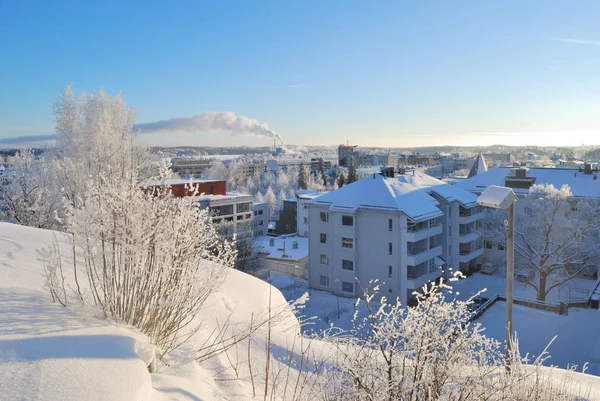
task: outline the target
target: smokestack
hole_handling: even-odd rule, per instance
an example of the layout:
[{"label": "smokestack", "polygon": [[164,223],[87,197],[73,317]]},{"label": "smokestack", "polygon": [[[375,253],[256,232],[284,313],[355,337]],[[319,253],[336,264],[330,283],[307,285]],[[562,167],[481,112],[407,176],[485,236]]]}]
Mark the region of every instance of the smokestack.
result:
[{"label": "smokestack", "polygon": [[281,140],[281,136],[270,128],[265,123],[261,123],[254,119],[244,116],[238,116],[231,112],[207,112],[189,117],[178,117],[166,120],[138,124],[134,125],[134,129],[138,129],[145,133],[170,132],[197,133],[204,132],[227,131],[234,135],[251,135],[267,137]]}]

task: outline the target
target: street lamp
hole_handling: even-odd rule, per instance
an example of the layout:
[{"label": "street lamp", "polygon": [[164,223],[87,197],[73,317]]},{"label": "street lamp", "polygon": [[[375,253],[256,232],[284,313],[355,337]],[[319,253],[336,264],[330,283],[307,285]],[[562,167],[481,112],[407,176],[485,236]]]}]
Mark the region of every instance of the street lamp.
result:
[{"label": "street lamp", "polygon": [[339,279],[335,279],[334,282],[336,288],[337,306],[337,317],[339,320],[340,316],[340,312],[339,295],[339,285],[341,281]]},{"label": "street lamp", "polygon": [[507,371],[510,370],[510,361],[512,350],[511,340],[512,324],[514,277],[514,223],[515,219],[514,212],[514,204],[517,199],[517,197],[511,188],[491,185],[480,195],[477,201],[479,205],[486,207],[498,209],[508,209],[506,226],[507,234],[507,266],[506,273],[507,277],[506,284],[506,327],[505,340],[506,344],[505,357]]}]

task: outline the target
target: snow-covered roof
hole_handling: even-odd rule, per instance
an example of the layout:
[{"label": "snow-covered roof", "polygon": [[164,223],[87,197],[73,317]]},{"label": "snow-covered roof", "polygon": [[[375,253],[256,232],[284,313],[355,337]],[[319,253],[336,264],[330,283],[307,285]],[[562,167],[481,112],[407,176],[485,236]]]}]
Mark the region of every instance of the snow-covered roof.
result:
[{"label": "snow-covered roof", "polygon": [[372,175],[321,196],[312,201],[313,204],[330,204],[332,209],[347,210],[355,210],[361,208],[368,208],[400,211],[408,216],[411,220],[419,221],[441,216],[442,212],[438,207],[438,202],[426,192],[421,189],[444,184],[444,182],[428,175],[418,172],[412,174],[400,175],[394,178],[386,178],[379,174]]},{"label": "snow-covered roof", "polygon": [[248,198],[248,197],[252,198],[252,195],[246,194],[228,193],[225,195],[216,195],[202,194],[198,196],[190,197],[191,200],[199,202],[213,201],[222,200],[234,200],[244,198]]},{"label": "snow-covered roof", "polygon": [[[308,256],[308,238],[306,237],[295,236],[277,237],[272,237],[263,236],[255,238],[254,245],[258,252],[268,253],[267,257],[270,258],[293,259],[301,259]],[[293,244],[295,240],[298,245],[298,249],[293,249]],[[273,240],[274,245],[270,246],[270,240]],[[285,244],[285,254],[284,251],[284,242]]]},{"label": "snow-covered roof", "polygon": [[297,198],[300,199],[315,199],[328,192],[320,192],[312,190],[297,190],[295,193]]},{"label": "snow-covered roof", "polygon": [[158,180],[150,180],[142,184],[145,186],[168,186],[186,184],[190,184],[190,183],[194,184],[205,183],[225,181],[223,180],[199,179],[191,179],[180,179]]},{"label": "snow-covered roof", "polygon": [[[594,180],[594,174],[587,174],[571,169],[549,168],[529,168],[528,176],[536,178],[535,184],[551,184],[557,188],[561,188],[565,184],[569,186],[574,197],[591,198],[600,198],[600,179]],[[510,168],[504,167],[496,167],[486,172],[459,182],[454,186],[479,194],[490,185],[505,186],[505,178],[510,174]],[[519,188],[513,188],[514,192],[518,195],[526,194],[530,190]]]},{"label": "snow-covered roof", "polygon": [[457,187],[457,186],[449,184],[444,184],[431,187],[430,190],[445,199],[450,202],[457,201],[465,207],[471,207],[477,205],[477,196],[473,193]]},{"label": "snow-covered roof", "polygon": [[468,177],[471,177],[486,172],[487,170],[486,162],[482,153],[479,153],[476,158],[472,167],[469,173]]}]

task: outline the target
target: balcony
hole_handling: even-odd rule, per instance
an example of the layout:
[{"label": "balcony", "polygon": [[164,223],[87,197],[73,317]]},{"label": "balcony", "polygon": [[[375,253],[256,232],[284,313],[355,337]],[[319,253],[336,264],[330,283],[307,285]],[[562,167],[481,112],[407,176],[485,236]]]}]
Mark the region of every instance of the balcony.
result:
[{"label": "balcony", "polygon": [[407,229],[406,238],[408,242],[415,242],[437,235],[442,233],[442,225],[438,223],[438,224],[431,227],[427,226],[414,226],[417,228],[411,228]]},{"label": "balcony", "polygon": [[483,213],[484,209],[480,206],[469,208],[465,208],[461,206],[459,212],[459,224],[467,224],[478,220],[483,217]]},{"label": "balcony", "polygon": [[484,252],[484,248],[482,246],[481,248],[467,251],[460,251],[458,261],[461,263],[466,263],[478,257],[482,256]]},{"label": "balcony", "polygon": [[425,249],[418,253],[408,255],[406,261],[407,259],[407,265],[414,266],[420,265],[422,263],[429,260],[441,255],[442,253],[442,245],[437,246],[430,249]]},{"label": "balcony", "polygon": [[459,243],[469,243],[477,240],[482,237],[483,233],[483,232],[482,228],[478,230],[473,230],[466,232],[464,232],[460,233],[459,238]]},{"label": "balcony", "polygon": [[439,263],[429,264],[427,260],[426,262],[418,266],[408,266],[407,288],[415,290],[419,289],[428,283],[442,276],[442,270]]}]

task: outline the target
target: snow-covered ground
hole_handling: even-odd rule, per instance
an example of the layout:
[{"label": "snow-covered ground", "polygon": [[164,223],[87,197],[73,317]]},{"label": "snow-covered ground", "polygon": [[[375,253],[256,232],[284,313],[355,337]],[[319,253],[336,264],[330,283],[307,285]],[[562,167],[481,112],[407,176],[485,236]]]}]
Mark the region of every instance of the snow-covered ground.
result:
[{"label": "snow-covered ground", "polygon": [[[515,304],[514,315],[514,327],[517,332],[522,354],[539,355],[556,334],[557,338],[549,349],[551,357],[546,364],[556,365],[564,368],[575,363],[580,371],[586,361],[590,363],[588,373],[600,376],[600,311],[592,309],[570,308],[568,316],[562,316],[549,312],[540,311]],[[312,289],[304,311],[304,317],[312,322],[307,331],[322,332],[332,325],[346,329],[351,328],[351,320],[355,310],[355,299],[340,298],[340,318],[337,317],[337,297],[329,292]],[[465,300],[474,295],[482,289],[488,288],[482,296],[490,297],[497,293],[505,293],[505,280],[498,272],[496,275],[477,274],[453,283],[454,292],[460,300]],[[477,320],[486,328],[486,335],[504,342],[505,306],[504,302],[498,302]],[[288,300],[295,300],[307,290],[307,281],[280,274],[273,276],[272,284],[278,288]],[[595,281],[584,279],[577,279],[572,282],[571,294],[575,298],[588,291]],[[515,283],[515,292],[517,296],[535,299],[535,292],[521,283]],[[567,299],[569,292],[566,288],[550,295],[550,300],[559,299]],[[364,301],[358,305],[359,320],[367,314]]]},{"label": "snow-covered ground", "polygon": [[[147,366],[152,349],[147,338],[138,332],[106,320],[78,314],[73,310],[51,303],[50,295],[43,288],[44,282],[43,269],[37,249],[52,244],[53,232],[14,225],[0,223],[0,400],[148,400],[151,389]],[[68,248],[64,242],[61,250],[64,255],[69,255]],[[63,239],[62,235],[57,235],[59,241]]]},{"label": "snow-covered ground", "polygon": [[[547,360],[547,365],[553,365],[565,368],[569,365],[577,365],[577,370],[581,371],[585,363],[589,362],[589,374],[600,375],[600,311],[593,309],[569,308],[569,314],[561,316],[551,312],[537,310],[520,305],[514,305],[513,312],[513,326],[516,331],[520,350],[522,354],[529,353],[532,359],[540,355],[553,338],[557,336],[548,349],[551,358]],[[500,341],[504,341],[505,335],[505,324],[506,306],[505,302],[497,302],[476,321],[486,328],[485,334]]]},{"label": "snow-covered ground", "polygon": [[[65,308],[51,302],[50,294],[44,289],[43,265],[38,250],[50,246],[57,239],[65,266],[69,264],[71,251],[65,237],[59,233],[0,222],[0,400],[165,400],[247,400],[252,393],[248,378],[236,378],[230,364],[247,362],[248,343],[244,343],[243,350],[232,349],[229,355],[222,354],[204,363],[195,363],[196,351],[214,331],[228,320],[232,330],[245,330],[251,316],[256,322],[267,314],[270,292],[271,310],[281,313],[271,339],[273,350],[279,350],[278,357],[285,356],[298,333],[298,323],[281,293],[263,281],[234,270],[229,270],[223,284],[208,300],[198,318],[202,323],[202,328],[188,345],[179,349],[164,362],[157,361],[157,373],[150,374],[147,368],[153,356],[153,350],[147,337],[135,329],[95,316],[92,308],[71,307]],[[265,327],[254,333],[250,344],[251,358],[257,370],[265,366]],[[67,284],[73,287],[73,281],[67,276]]]},{"label": "snow-covered ground", "polygon": [[[63,261],[68,267],[71,253],[68,242],[62,234],[0,222],[0,400],[211,400],[253,400],[253,386],[256,391],[256,399],[263,399],[264,375],[266,362],[267,326],[263,326],[228,352],[201,363],[194,360],[206,339],[227,322],[231,330],[243,335],[251,319],[255,323],[264,318],[271,303],[271,311],[278,315],[271,333],[270,372],[285,372],[285,361],[293,353],[297,358],[302,340],[298,335],[299,325],[281,292],[261,280],[234,270],[229,271],[221,287],[209,297],[198,317],[203,326],[189,344],[179,349],[163,361],[157,361],[155,373],[150,374],[147,368],[155,354],[148,338],[133,328],[96,316],[94,308],[73,306],[66,308],[52,302],[49,294],[44,288],[43,265],[38,250],[50,246],[56,238],[60,246]],[[542,332],[559,331],[558,335],[572,338],[572,345],[562,353],[555,346],[550,349],[556,356],[553,362],[569,360],[569,350],[592,337],[577,330],[583,320],[598,320],[592,311],[573,312],[560,324],[554,319],[562,317],[535,311],[539,316],[529,318],[527,309],[525,316],[514,321],[517,328],[533,321],[539,324],[527,326],[526,335],[520,334],[523,351],[538,352]],[[316,316],[313,330],[323,330],[332,325],[348,328],[354,311],[354,299],[340,298],[340,318],[337,318],[337,297],[323,291],[311,291],[311,299],[304,310],[305,316]],[[289,299],[299,298],[306,289],[306,282],[283,276],[275,276],[273,284],[280,287]],[[503,313],[499,303],[481,320],[494,337]],[[312,356],[328,352],[327,344],[313,340],[310,344]],[[573,351],[573,363],[583,363],[587,350]],[[255,383],[250,380],[247,372],[248,360],[253,365]],[[72,278],[67,273],[66,284],[73,287]],[[360,303],[359,314],[365,313],[364,303]]]},{"label": "snow-covered ground", "polygon": [[[490,298],[496,294],[506,294],[506,289],[505,268],[501,268],[492,275],[488,275],[476,273],[469,277],[453,283],[454,292],[458,291],[457,299],[466,300],[481,290],[486,289],[485,293],[481,295]],[[587,297],[590,290],[594,286],[595,281],[591,279],[581,278],[575,278],[552,290],[546,297],[547,302],[553,302],[575,300],[579,300]],[[534,288],[524,283],[515,280],[514,285],[514,296],[534,300],[536,299],[536,292]]]}]

